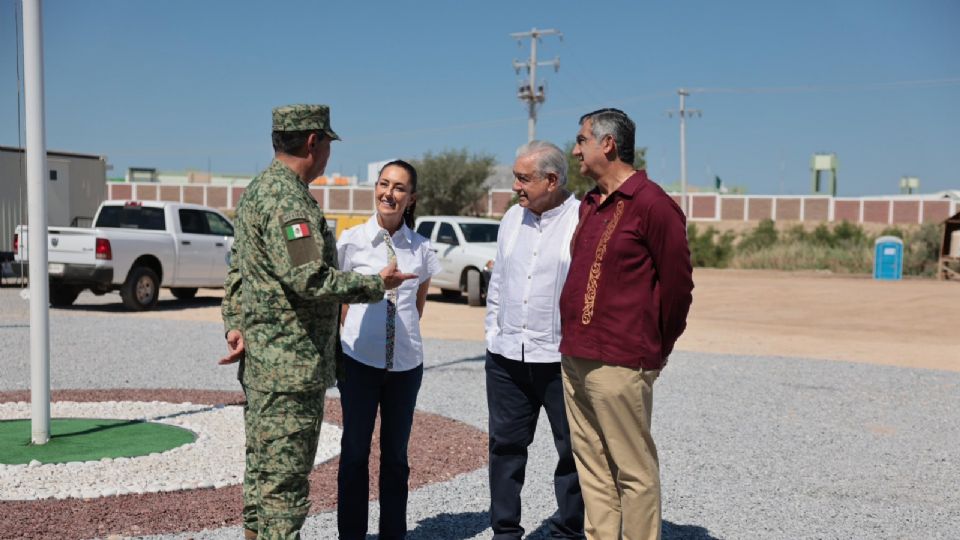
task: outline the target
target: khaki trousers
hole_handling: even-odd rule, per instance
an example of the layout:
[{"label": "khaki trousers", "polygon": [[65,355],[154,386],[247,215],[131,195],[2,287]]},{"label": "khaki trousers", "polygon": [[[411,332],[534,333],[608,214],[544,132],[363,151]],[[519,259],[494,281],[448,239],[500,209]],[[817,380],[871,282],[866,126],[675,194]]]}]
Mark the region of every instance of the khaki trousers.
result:
[{"label": "khaki trousers", "polygon": [[562,366],[566,408],[575,459],[585,506],[585,534],[589,540],[659,540],[661,533],[661,495],[657,451],[650,432],[653,386],[660,370],[644,370],[611,365],[596,361],[563,355]]}]

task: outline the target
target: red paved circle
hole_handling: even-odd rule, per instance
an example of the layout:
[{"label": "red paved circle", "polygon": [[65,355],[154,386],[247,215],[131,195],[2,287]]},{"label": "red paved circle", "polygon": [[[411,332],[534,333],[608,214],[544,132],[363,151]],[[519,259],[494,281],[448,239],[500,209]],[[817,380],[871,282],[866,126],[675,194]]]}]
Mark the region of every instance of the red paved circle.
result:
[{"label": "red paved circle", "polygon": [[[240,484],[219,489],[205,489],[120,496],[83,500],[0,501],[0,538],[80,539],[115,535],[132,536],[193,531],[240,524],[242,491]],[[459,474],[475,470],[487,464],[487,435],[481,430],[442,416],[416,411],[409,450],[411,472],[409,489],[413,490],[427,484],[448,480]],[[115,390],[64,390],[52,392],[52,401],[94,402],[99,401],[158,401],[181,403],[241,405],[244,398],[241,392],[161,389],[119,389]],[[311,514],[328,510],[336,506],[336,478],[339,459],[335,458],[315,467],[311,475]],[[379,456],[378,428],[371,449],[370,500],[376,499]],[[323,421],[340,425],[342,418],[339,400],[327,399]],[[0,392],[0,402],[30,401],[29,391]]]}]

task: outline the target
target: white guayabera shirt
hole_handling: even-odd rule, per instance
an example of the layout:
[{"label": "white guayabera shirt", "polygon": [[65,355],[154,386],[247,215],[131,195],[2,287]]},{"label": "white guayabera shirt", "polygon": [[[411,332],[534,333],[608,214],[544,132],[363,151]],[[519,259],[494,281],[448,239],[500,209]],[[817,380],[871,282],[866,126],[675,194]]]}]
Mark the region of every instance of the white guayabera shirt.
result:
[{"label": "white guayabera shirt", "polygon": [[[418,278],[405,281],[398,287],[393,371],[406,371],[417,367],[423,360],[423,348],[416,302],[417,291],[420,285],[440,271],[440,264],[427,239],[411,230],[404,224],[391,237],[400,272],[417,274]],[[385,368],[387,300],[369,304],[350,304],[341,334],[341,343],[344,353],[364,364],[381,369]],[[352,271],[369,275],[377,274],[387,265],[388,257],[382,230],[375,215],[366,222],[344,231],[337,243],[339,266],[342,271]]]},{"label": "white guayabera shirt", "polygon": [[571,194],[560,206],[545,212],[540,216],[518,205],[512,206],[504,216],[499,229],[497,254],[487,294],[487,310],[485,324],[487,350],[510,359],[537,363],[560,362],[560,354],[558,350],[561,339],[559,300],[570,262],[570,242],[578,221],[579,201]]}]

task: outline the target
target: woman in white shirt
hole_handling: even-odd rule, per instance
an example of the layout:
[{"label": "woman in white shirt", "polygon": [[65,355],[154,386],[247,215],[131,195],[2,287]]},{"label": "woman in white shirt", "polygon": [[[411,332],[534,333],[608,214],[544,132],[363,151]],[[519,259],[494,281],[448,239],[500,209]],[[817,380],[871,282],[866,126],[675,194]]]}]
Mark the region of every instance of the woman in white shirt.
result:
[{"label": "woman in white shirt", "polygon": [[376,214],[365,223],[344,231],[338,243],[340,270],[374,274],[394,260],[401,271],[418,275],[419,279],[405,281],[396,291],[388,291],[381,303],[345,305],[341,331],[342,363],[338,384],[343,412],[343,431],[338,479],[338,529],[341,540],[366,538],[368,515],[368,463],[373,431],[378,409],[381,417],[380,442],[380,508],[379,533],[381,539],[403,539],[406,534],[406,511],[409,470],[407,449],[416,401],[423,374],[423,348],[419,325],[431,277],[440,271],[439,262],[427,239],[413,231],[417,176],[415,168],[401,159],[386,164],[380,172],[375,189]]}]

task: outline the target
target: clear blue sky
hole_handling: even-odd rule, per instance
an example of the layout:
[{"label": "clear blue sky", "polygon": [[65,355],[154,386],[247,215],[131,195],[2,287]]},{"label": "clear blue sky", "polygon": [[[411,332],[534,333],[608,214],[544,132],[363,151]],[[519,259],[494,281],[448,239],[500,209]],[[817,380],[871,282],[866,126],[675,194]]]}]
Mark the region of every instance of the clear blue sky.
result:
[{"label": "clear blue sky", "polygon": [[[344,141],[335,144],[327,171],[366,177],[366,162],[456,148],[492,154],[502,163],[512,163],[514,148],[526,141],[526,111],[515,95],[518,81],[510,63],[529,54],[528,41],[521,48],[508,34],[536,27],[562,30],[565,39],[544,38],[541,59],[561,58],[560,72],[546,71],[548,98],[540,113],[538,137],[562,144],[574,139],[580,114],[606,105],[622,108],[638,122],[637,145],[648,147],[648,170],[655,179],[669,183],[679,179],[679,124],[665,112],[678,106],[677,87],[733,89],[692,94],[687,104],[704,112],[688,123],[688,173],[691,184],[707,185],[715,174],[754,193],[807,193],[810,188],[809,159],[818,150],[838,153],[840,195],[894,193],[902,174],[920,176],[922,192],[960,188],[960,3],[956,0],[735,1],[645,2],[631,1],[581,2],[452,1],[366,2],[179,0],[45,0],[44,9],[47,148],[105,155],[114,168],[110,176],[121,176],[128,166],[207,170],[252,174],[270,162],[270,108],[299,101],[331,104],[333,125]],[[0,145],[18,145],[14,0],[0,1]]]}]

